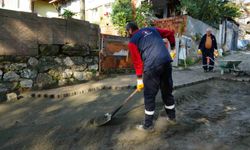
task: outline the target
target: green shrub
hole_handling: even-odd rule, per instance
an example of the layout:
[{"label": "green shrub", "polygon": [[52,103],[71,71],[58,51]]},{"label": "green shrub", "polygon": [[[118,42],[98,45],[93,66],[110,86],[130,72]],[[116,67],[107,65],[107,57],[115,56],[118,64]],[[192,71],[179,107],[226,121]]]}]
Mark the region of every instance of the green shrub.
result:
[{"label": "green shrub", "polygon": [[133,11],[132,7],[131,0],[116,0],[114,4],[112,6],[112,11],[111,16],[112,22],[114,25],[118,30],[120,35],[125,36],[126,34],[125,27],[127,23],[133,21],[137,23],[140,28],[142,27],[149,26],[152,24],[149,18],[151,17],[153,13],[151,12],[152,10],[152,5],[149,3],[145,2],[141,4],[142,5],[137,8],[136,7],[135,14],[136,12],[135,21],[133,18]]},{"label": "green shrub", "polygon": [[[186,60],[186,67],[191,66],[198,63],[201,59],[199,57],[198,59],[193,57],[188,57]],[[184,67],[185,67],[185,61],[183,60],[179,60],[179,66]]]},{"label": "green shrub", "polygon": [[61,16],[65,19],[69,19],[73,17],[73,16],[77,14],[69,10],[65,9],[64,10],[64,11],[62,15]]}]

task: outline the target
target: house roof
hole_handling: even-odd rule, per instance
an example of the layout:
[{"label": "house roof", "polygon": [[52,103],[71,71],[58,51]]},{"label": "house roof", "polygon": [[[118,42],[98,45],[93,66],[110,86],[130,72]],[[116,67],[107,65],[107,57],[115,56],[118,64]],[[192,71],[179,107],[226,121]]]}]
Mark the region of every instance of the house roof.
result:
[{"label": "house roof", "polygon": [[64,2],[70,1],[68,0],[48,0],[50,4],[51,3],[55,3]]},{"label": "house roof", "polygon": [[[87,10],[97,8],[103,5],[110,4],[110,3],[114,3],[115,0],[85,0],[85,10]],[[50,2],[48,3],[66,3],[72,1],[70,0],[46,0]]]},{"label": "house roof", "polygon": [[68,2],[72,0],[47,0],[45,0],[50,2],[48,3],[54,3],[65,2],[63,3]]},{"label": "house roof", "polygon": [[59,0],[53,0],[49,1],[49,3],[54,3],[58,1]]}]

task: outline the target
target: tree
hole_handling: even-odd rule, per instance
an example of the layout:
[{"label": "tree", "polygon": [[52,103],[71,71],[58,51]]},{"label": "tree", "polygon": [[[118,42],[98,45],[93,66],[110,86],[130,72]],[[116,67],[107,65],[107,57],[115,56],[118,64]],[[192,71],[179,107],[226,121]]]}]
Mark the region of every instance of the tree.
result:
[{"label": "tree", "polygon": [[116,0],[112,6],[112,9],[111,18],[114,25],[118,30],[120,34],[124,36],[126,34],[125,27],[128,22],[133,21],[134,21],[139,25],[137,26],[142,27],[150,25],[150,22],[148,18],[150,16],[151,6],[150,4],[146,3],[142,3],[142,5],[140,7],[136,8],[136,15],[135,20],[133,20],[133,11],[132,7],[131,0]]},{"label": "tree", "polygon": [[132,9],[130,0],[116,0],[112,6],[112,11],[111,15],[112,21],[115,27],[117,27],[118,30],[121,35],[125,35],[125,26],[127,22],[131,21],[133,17],[132,13]]},{"label": "tree", "polygon": [[152,24],[152,20],[150,19],[154,16],[153,15],[152,5],[149,3],[144,2],[144,3],[141,4],[140,7],[136,8],[136,16],[135,18],[136,22],[141,29],[141,27],[150,26]]},{"label": "tree", "polygon": [[189,15],[193,17],[209,24],[213,26],[218,26],[218,25],[223,18],[233,18],[238,17],[241,15],[240,10],[240,8],[235,4],[231,2],[222,0],[181,0],[180,3],[180,7],[183,13],[184,10],[188,15]]}]

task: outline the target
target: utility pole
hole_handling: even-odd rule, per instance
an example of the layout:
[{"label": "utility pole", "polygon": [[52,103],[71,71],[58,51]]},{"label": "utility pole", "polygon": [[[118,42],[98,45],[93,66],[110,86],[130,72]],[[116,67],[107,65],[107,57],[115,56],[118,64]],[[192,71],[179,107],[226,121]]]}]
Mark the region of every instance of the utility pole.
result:
[{"label": "utility pole", "polygon": [[168,7],[165,7],[163,13],[163,18],[167,18],[168,16]]},{"label": "utility pole", "polygon": [[33,4],[34,4],[33,0],[28,0],[29,6],[30,13],[31,12],[35,11],[34,10]]},{"label": "utility pole", "polygon": [[80,19],[85,20],[85,0],[80,0]]},{"label": "utility pole", "polygon": [[133,21],[135,21],[136,17],[136,0],[131,0],[132,9]]},{"label": "utility pole", "polygon": [[4,0],[2,0],[1,3],[1,7],[2,9],[5,5]]}]

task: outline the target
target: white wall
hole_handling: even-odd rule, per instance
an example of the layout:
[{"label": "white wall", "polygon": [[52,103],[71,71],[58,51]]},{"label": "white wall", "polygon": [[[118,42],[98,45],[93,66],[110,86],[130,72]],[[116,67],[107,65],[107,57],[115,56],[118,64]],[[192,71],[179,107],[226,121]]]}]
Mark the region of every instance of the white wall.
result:
[{"label": "white wall", "polygon": [[56,9],[53,5],[48,3],[49,2],[42,1],[38,1],[38,0],[34,2],[34,12],[37,13],[38,16],[51,18],[54,17],[54,18],[59,17],[58,14],[57,10]]},{"label": "white wall", "polygon": [[[0,0],[0,8],[12,10],[21,11],[27,12],[31,12],[31,0]],[[4,6],[1,5],[4,3]]]},{"label": "white wall", "polygon": [[207,24],[197,19],[191,18],[193,17],[188,16],[187,23],[187,32],[185,34],[189,36],[193,36],[197,33],[202,34],[200,35],[204,35],[206,32],[207,28],[211,28],[212,29],[212,33],[216,38],[217,40],[219,37],[219,30],[210,26]]}]

